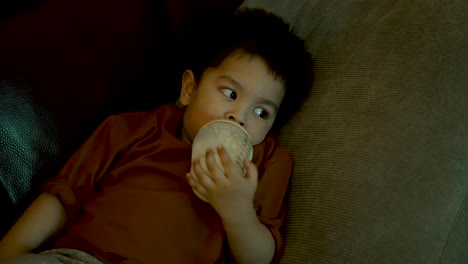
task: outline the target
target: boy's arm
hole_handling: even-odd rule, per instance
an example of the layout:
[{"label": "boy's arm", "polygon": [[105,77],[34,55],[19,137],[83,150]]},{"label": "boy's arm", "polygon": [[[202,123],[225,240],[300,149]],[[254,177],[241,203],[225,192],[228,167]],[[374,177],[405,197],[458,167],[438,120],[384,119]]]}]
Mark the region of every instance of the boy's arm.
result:
[{"label": "boy's arm", "polygon": [[[271,159],[266,162],[263,170],[257,172],[263,174],[259,180],[255,194],[254,207],[250,207],[247,215],[236,217],[239,221],[229,221],[223,217],[223,222],[227,236],[231,253],[238,263],[279,263],[282,256],[282,236],[280,230],[286,214],[286,193],[292,171],[292,159],[288,152],[283,149],[277,149]],[[261,251],[265,261],[260,260],[256,261],[252,257],[260,257]],[[257,169],[246,164],[246,169],[253,171]]]},{"label": "boy's arm", "polygon": [[0,262],[14,256],[29,252],[37,248],[59,231],[64,225],[66,220],[66,216],[64,208],[57,198],[53,194],[43,193],[31,204],[0,242]]},{"label": "boy's arm", "polygon": [[148,112],[146,116],[127,114],[112,116],[103,121],[100,125],[67,162],[58,175],[52,178],[43,185],[42,190],[46,192],[38,197],[24,213],[17,222],[0,242],[0,262],[8,257],[34,250],[59,231],[64,226],[66,221],[71,221],[87,201],[93,197],[95,185],[106,172],[120,151],[131,145],[133,141],[147,134],[148,129],[152,127],[148,124],[155,124],[157,115],[153,112]]},{"label": "boy's arm", "polygon": [[269,263],[272,261],[275,251],[275,241],[269,229],[259,221],[253,207],[245,216],[241,215],[235,219],[230,220],[228,219],[223,219],[223,223],[227,236],[229,246],[231,253],[238,263],[256,263],[254,264]]},{"label": "boy's arm", "polygon": [[[75,153],[65,165],[59,174],[47,181],[42,187],[43,193],[32,203],[0,242],[0,262],[5,259],[17,255],[29,252],[37,248],[59,231],[65,224],[66,220],[73,218],[73,212],[78,210],[77,200],[88,197],[96,180],[103,172],[107,168],[107,164],[111,162],[111,158],[106,157],[113,157],[114,153],[112,146],[117,145],[113,143],[119,135],[115,133],[110,133],[112,128],[116,126],[115,118],[107,118],[81,147]],[[74,189],[80,189],[79,194],[75,195]]]},{"label": "boy's arm", "polygon": [[[279,263],[281,258],[282,244],[282,237],[280,229],[285,217],[286,211],[286,193],[292,171],[292,158],[288,152],[283,149],[277,149],[274,154],[265,164],[264,169],[257,172],[262,174],[255,192],[254,207],[250,207],[247,215],[241,216],[234,218],[240,220],[230,221],[223,217],[223,222],[226,232],[231,253],[238,263]],[[247,163],[245,168],[254,172],[257,167],[251,166]],[[262,253],[264,261],[260,258]],[[259,256],[258,260],[252,259]]]},{"label": "boy's arm", "polygon": [[239,168],[231,159],[223,147],[217,147],[218,154],[224,168],[225,173],[219,169],[214,158],[213,150],[208,149],[205,157],[207,170],[202,168],[199,160],[193,161],[193,172],[187,174],[188,183],[196,192],[214,208],[221,218],[225,229],[231,254],[238,263],[262,263],[279,262],[282,245],[281,236],[279,229],[283,221],[285,213],[284,207],[285,195],[292,169],[292,160],[288,153],[283,151],[277,151],[277,155],[273,155],[271,162],[267,162],[261,172],[263,175],[259,182],[257,166],[248,159],[244,159],[245,177]]}]

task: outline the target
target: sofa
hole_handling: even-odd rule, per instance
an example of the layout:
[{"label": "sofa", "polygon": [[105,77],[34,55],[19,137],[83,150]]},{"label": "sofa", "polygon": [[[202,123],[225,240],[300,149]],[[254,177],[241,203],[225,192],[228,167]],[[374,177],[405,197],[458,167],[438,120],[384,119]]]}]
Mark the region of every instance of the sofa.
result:
[{"label": "sofa", "polygon": [[1,13],[0,24],[0,180],[0,234],[4,234],[36,194],[39,185],[58,170],[73,152],[105,117],[114,113],[151,109],[177,97],[181,72],[196,28],[209,28],[215,17],[232,12],[239,6],[259,7],[282,16],[305,41],[314,62],[314,83],[302,109],[280,130],[280,141],[294,156],[294,171],[288,194],[288,210],[284,229],[285,245],[281,263],[327,263],[468,264],[468,0],[299,0],[193,1],[187,0],[153,1],[135,0],[27,1]]}]

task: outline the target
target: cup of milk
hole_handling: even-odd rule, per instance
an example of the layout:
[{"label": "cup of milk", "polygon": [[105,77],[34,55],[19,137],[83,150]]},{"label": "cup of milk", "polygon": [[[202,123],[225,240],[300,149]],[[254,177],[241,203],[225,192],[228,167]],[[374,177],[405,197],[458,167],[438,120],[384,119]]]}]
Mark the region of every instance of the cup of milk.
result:
[{"label": "cup of milk", "polygon": [[[208,171],[206,164],[205,158],[208,148],[212,149],[216,163],[220,170],[224,173],[224,170],[216,149],[217,145],[222,145],[234,163],[241,168],[244,176],[246,173],[243,163],[244,158],[247,158],[252,161],[253,153],[253,147],[250,141],[250,137],[246,130],[236,122],[221,119],[212,121],[204,125],[199,131],[195,137],[192,144],[192,162],[196,160],[200,160],[200,164],[202,168]],[[201,199],[205,201],[201,195],[194,190],[194,193]],[[193,169],[191,168],[190,172],[192,173]]]}]

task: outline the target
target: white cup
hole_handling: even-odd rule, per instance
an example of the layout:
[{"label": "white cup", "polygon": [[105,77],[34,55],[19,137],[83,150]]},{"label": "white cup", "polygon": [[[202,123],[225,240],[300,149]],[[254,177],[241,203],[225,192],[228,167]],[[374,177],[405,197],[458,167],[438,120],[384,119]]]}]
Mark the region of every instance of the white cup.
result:
[{"label": "white cup", "polygon": [[[215,120],[204,125],[199,131],[193,140],[192,149],[192,162],[195,160],[200,160],[201,167],[208,171],[205,159],[207,149],[212,148],[216,163],[221,171],[224,173],[223,166],[217,153],[216,146],[222,145],[231,158],[241,169],[245,176],[245,169],[243,163],[245,157],[252,161],[253,153],[253,148],[250,141],[250,137],[246,130],[237,123],[229,120]],[[193,190],[198,197],[204,201],[207,201],[195,190]],[[191,174],[194,169],[191,168]]]}]

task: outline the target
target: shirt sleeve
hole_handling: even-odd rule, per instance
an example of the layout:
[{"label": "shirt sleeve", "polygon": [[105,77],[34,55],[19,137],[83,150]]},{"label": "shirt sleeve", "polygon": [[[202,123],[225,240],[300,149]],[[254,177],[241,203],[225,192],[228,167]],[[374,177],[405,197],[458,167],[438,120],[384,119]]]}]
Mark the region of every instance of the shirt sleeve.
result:
[{"label": "shirt sleeve", "polygon": [[286,196],[289,180],[291,176],[293,167],[292,158],[288,152],[282,148],[278,148],[272,158],[265,165],[265,170],[259,182],[255,198],[254,205],[260,222],[266,226],[271,232],[276,244],[274,257],[272,263],[279,263],[283,248],[282,235],[280,231],[286,215]]},{"label": "shirt sleeve", "polygon": [[119,150],[119,144],[121,135],[118,132],[119,120],[116,116],[111,116],[104,121],[80,147],[66,163],[59,173],[41,186],[41,191],[50,193],[56,196],[62,204],[65,210],[67,217],[67,223],[73,220],[79,212],[83,205],[92,199],[95,194],[94,190],[97,182],[104,175],[111,165]]}]

